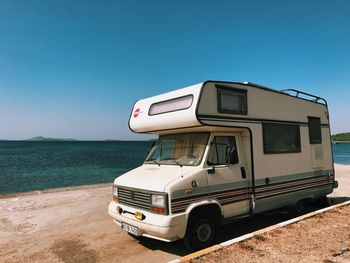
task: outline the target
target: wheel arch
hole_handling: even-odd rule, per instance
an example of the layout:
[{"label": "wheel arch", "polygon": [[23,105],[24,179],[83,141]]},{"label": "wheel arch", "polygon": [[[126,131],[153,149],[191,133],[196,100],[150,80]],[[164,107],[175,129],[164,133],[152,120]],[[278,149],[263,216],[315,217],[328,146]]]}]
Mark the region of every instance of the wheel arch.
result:
[{"label": "wheel arch", "polygon": [[215,212],[218,216],[221,221],[223,214],[222,209],[220,203],[216,200],[208,201],[210,200],[206,200],[204,201],[192,204],[187,208],[186,213],[186,224],[185,229],[186,229],[191,216],[192,216],[196,213],[200,212],[201,211],[211,211]]},{"label": "wheel arch", "polygon": [[186,212],[187,218],[186,216],[187,222],[192,214],[202,210],[206,211],[211,210],[209,211],[214,211],[220,216],[222,216],[223,215],[220,203],[216,200],[208,201],[210,200],[206,200],[204,201],[192,204],[188,207]]}]

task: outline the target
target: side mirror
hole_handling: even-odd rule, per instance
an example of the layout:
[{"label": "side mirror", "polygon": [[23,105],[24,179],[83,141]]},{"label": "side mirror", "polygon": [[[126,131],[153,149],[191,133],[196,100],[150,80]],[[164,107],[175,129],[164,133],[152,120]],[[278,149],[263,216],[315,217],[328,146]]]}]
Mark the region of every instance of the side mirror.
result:
[{"label": "side mirror", "polygon": [[213,166],[211,167],[207,170],[208,174],[214,174],[215,172],[215,167]]}]

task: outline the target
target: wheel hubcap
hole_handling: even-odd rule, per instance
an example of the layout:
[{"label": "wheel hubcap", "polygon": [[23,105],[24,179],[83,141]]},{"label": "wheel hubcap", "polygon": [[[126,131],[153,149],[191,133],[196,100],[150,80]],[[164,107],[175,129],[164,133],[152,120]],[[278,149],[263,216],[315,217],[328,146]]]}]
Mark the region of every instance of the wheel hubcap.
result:
[{"label": "wheel hubcap", "polygon": [[200,242],[205,242],[209,241],[210,238],[212,234],[212,230],[211,226],[207,223],[202,223],[198,228],[197,233],[197,237]]}]

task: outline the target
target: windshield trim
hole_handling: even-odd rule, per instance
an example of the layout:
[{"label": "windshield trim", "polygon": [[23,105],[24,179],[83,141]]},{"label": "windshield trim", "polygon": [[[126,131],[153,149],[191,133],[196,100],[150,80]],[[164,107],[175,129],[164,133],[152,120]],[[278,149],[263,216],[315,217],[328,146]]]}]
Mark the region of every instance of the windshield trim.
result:
[{"label": "windshield trim", "polygon": [[[208,147],[208,143],[210,139],[211,135],[211,132],[207,131],[209,132],[192,132],[176,133],[172,133],[160,135],[156,141],[157,143],[161,136],[171,136],[178,135],[195,134],[193,133],[200,134],[207,134],[207,139],[204,145],[205,145],[205,148],[201,157],[201,160],[197,165],[181,164],[183,166],[196,167],[202,164],[204,159],[206,159],[205,156],[206,148]],[[150,160],[147,161],[147,157],[146,160],[142,163],[144,164],[149,165],[153,165],[162,166],[164,165],[169,166],[167,165],[182,167],[179,165],[174,163],[172,164],[166,164],[160,163],[160,165],[159,165],[155,163]],[[153,145],[152,149],[154,147]],[[147,156],[148,158],[148,155]]]}]

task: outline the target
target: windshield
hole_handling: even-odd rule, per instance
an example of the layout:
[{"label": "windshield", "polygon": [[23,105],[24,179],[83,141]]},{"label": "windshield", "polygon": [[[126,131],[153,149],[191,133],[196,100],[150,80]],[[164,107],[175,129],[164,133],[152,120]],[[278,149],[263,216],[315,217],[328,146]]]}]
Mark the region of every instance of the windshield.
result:
[{"label": "windshield", "polygon": [[196,166],[201,162],[208,139],[210,133],[189,133],[185,134],[166,135],[160,136],[150,151],[145,163],[152,163],[160,165],[166,164],[167,165],[175,165]]}]

